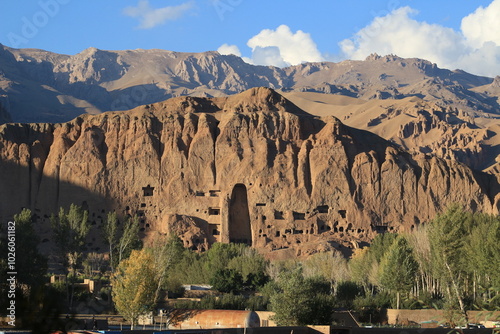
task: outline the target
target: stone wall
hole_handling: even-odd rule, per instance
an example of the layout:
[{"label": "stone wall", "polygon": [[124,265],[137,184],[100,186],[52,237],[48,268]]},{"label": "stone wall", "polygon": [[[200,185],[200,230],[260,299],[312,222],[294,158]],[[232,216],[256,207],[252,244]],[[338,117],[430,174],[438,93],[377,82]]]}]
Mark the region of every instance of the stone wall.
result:
[{"label": "stone wall", "polygon": [[[388,324],[394,325],[411,322],[419,324],[428,321],[435,321],[438,323],[446,323],[447,321],[444,311],[440,310],[405,310],[387,309]],[[500,321],[500,311],[495,312],[481,311],[468,311],[469,323],[486,323],[487,321],[496,320]]]}]

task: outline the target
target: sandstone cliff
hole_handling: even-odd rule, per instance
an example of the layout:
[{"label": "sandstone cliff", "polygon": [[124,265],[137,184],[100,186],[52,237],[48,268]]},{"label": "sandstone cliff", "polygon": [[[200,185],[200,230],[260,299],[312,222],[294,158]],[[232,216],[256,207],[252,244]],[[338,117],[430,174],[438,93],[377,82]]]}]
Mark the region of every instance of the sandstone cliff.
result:
[{"label": "sandstone cliff", "polygon": [[107,210],[116,210],[121,216],[139,214],[143,234],[178,232],[187,246],[201,251],[216,241],[249,243],[267,252],[291,251],[295,254],[306,254],[322,249],[340,248],[371,240],[376,232],[409,230],[426,222],[450,203],[460,203],[473,210],[497,213],[499,205],[495,178],[474,172],[463,164],[421,154],[413,156],[374,134],[343,125],[337,118],[313,116],[300,109],[277,93],[267,88],[255,88],[234,96],[215,98],[179,97],[127,111],[85,115],[63,124],[7,124],[0,126],[0,206],[2,221],[24,207],[32,208],[39,218],[41,232],[49,245],[48,215],[60,207],[75,203],[89,209],[95,238],[89,245],[90,250],[99,247],[98,232]]},{"label": "sandstone cliff", "polygon": [[486,117],[474,117],[456,108],[440,106],[432,102],[425,101],[417,97],[410,97],[398,100],[389,99],[385,100],[364,100],[347,97],[308,92],[285,93],[285,97],[303,109],[313,114],[324,117],[329,115],[337,117],[345,124],[349,126],[370,131],[398,145],[413,154],[422,153],[459,161],[476,170],[484,170],[491,167],[500,153],[499,126],[500,118],[493,115]]}]

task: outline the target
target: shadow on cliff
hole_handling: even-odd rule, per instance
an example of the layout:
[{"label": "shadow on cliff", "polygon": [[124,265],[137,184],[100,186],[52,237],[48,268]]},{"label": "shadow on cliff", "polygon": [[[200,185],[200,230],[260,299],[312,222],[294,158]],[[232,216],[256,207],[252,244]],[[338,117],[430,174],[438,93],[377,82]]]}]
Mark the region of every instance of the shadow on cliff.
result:
[{"label": "shadow on cliff", "polygon": [[[43,175],[41,171],[36,168],[31,159],[25,166],[1,159],[0,164],[0,217],[2,224],[12,220],[14,215],[18,213],[24,208],[30,209],[34,215],[36,232],[40,235],[42,242],[40,246],[42,252],[48,255],[51,251],[51,242],[50,215],[58,212],[61,207],[67,210],[72,203],[78,205],[89,211],[89,218],[91,225],[91,230],[87,246],[89,251],[100,251],[100,230],[109,209],[118,206],[114,199],[73,184],[63,181],[51,176]],[[124,212],[117,212],[120,216]]]},{"label": "shadow on cliff", "polygon": [[[50,217],[52,213],[57,214],[59,207],[63,207],[67,210],[70,204],[74,203],[88,209],[91,227],[86,246],[88,252],[102,252],[102,224],[106,216],[104,208],[109,207],[116,202],[111,198],[107,198],[81,187],[47,176],[37,177],[37,172],[33,165],[32,161],[26,166],[0,159],[0,212],[1,226],[4,231],[8,221],[13,220],[13,215],[18,213],[24,208],[30,208],[34,216],[34,228],[40,238],[39,250],[49,259],[49,272],[57,271],[58,265],[54,258],[54,242],[50,225]],[[66,331],[67,325],[59,316],[66,313],[58,290],[46,285],[38,294],[37,298],[44,301],[36,307],[32,303],[24,302],[21,291],[17,297],[16,322],[25,328],[30,328],[35,333],[45,333],[57,329]],[[76,312],[80,309],[88,312],[89,308],[88,302],[78,302],[75,307]],[[51,190],[44,193],[40,190],[40,183],[44,181],[44,187]],[[64,193],[60,193],[60,189],[64,189]],[[37,307],[43,305],[39,310]]]},{"label": "shadow on cliff", "polygon": [[[348,136],[340,136],[346,150],[349,161],[349,168],[352,169],[356,155],[360,153],[366,153],[372,151],[376,152],[376,155],[380,169],[387,158],[388,148],[391,147],[397,155],[398,159],[402,159],[398,163],[404,164],[406,161],[411,167],[416,177],[417,184],[420,181],[423,173],[423,167],[421,162],[416,161],[411,154],[396,144],[386,140],[368,131],[358,129],[343,125],[343,131]],[[453,162],[461,165],[471,171],[471,176],[482,191],[488,198],[492,207],[495,205],[495,198],[500,191],[500,183],[494,175],[470,168],[464,164],[453,161]],[[452,175],[450,163],[452,160],[447,160],[440,158],[435,158],[443,162],[443,166],[447,169],[448,174]],[[351,180],[350,184],[351,190],[352,194],[355,186]],[[425,159],[431,159],[434,157],[430,155]],[[477,208],[471,207],[472,211]]]}]

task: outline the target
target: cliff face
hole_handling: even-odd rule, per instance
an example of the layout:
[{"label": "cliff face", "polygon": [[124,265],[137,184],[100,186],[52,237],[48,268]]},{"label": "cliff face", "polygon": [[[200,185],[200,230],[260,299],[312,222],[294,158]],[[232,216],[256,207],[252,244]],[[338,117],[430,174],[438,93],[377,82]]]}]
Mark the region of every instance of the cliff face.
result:
[{"label": "cliff face", "polygon": [[216,241],[231,241],[248,243],[267,251],[288,249],[301,254],[369,240],[376,232],[409,230],[431,218],[450,203],[460,203],[470,209],[498,213],[498,200],[490,178],[484,174],[477,175],[461,163],[422,156],[415,158],[373,134],[345,126],[335,117],[315,117],[306,113],[270,89],[256,88],[231,97],[213,99],[182,97],[128,111],[82,116],[70,122],[56,125],[40,124],[7,124],[0,127],[1,220],[26,207],[32,208],[43,225],[48,223],[48,215],[60,207],[75,203],[88,208],[96,231],[100,228],[106,210],[115,210],[121,215],[138,214],[141,219],[141,228],[145,235],[174,231],[181,235],[186,246],[201,250]]}]

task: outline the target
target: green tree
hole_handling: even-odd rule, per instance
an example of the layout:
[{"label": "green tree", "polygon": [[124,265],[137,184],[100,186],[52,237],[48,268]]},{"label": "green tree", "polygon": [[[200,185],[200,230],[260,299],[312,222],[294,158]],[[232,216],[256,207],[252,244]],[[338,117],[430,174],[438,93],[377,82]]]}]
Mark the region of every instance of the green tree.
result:
[{"label": "green tree", "polygon": [[247,246],[243,244],[239,244],[231,243],[227,244],[223,243],[214,243],[209,250],[205,253],[205,257],[206,261],[205,264],[207,272],[210,276],[218,270],[227,268],[228,265],[231,260],[242,255],[244,250]]},{"label": "green tree", "polygon": [[175,235],[172,235],[166,238],[164,237],[159,237],[154,240],[150,246],[154,260],[155,276],[155,280],[157,284],[155,291],[154,300],[155,304],[158,301],[161,290],[166,290],[169,273],[176,264],[181,260],[183,249],[182,241]]},{"label": "green tree", "polygon": [[133,250],[130,257],[120,262],[112,279],[112,293],[113,301],[118,312],[131,322],[133,330],[139,317],[153,311],[155,304],[154,298],[157,285],[155,268],[154,264],[155,260],[151,251],[146,248],[141,250]]},{"label": "green tree", "polygon": [[[8,224],[9,231],[15,232],[15,245],[14,249],[7,249],[9,239],[4,239],[0,230],[0,247],[2,256],[0,258],[0,288],[3,288],[7,278],[5,275],[9,272],[13,271],[17,272],[16,279],[16,323],[22,323],[25,328],[39,329],[33,326],[38,320],[35,314],[39,314],[43,311],[45,295],[44,292],[46,280],[45,276],[47,268],[47,260],[38,250],[40,239],[36,233],[34,227],[35,223],[32,213],[29,209],[23,209],[21,212],[15,215],[13,221]],[[8,260],[7,253],[15,252],[15,261],[14,268],[8,267]],[[7,307],[4,302],[8,302],[8,298],[0,298],[0,307]],[[7,296],[7,291],[0,291],[1,296]]]},{"label": "green tree", "polygon": [[269,279],[266,273],[266,268],[268,263],[261,254],[259,254],[257,250],[247,247],[242,250],[242,255],[232,258],[227,265],[227,268],[236,270],[242,277],[245,286],[249,289],[256,289],[263,286]]},{"label": "green tree", "polygon": [[500,289],[500,275],[498,275],[498,268],[500,268],[500,217],[491,215],[481,214],[474,214],[474,227],[471,232],[470,237],[470,242],[467,243],[467,253],[470,259],[469,263],[471,271],[477,271],[488,278],[492,283],[492,288],[496,289]]},{"label": "green tree", "polygon": [[405,237],[399,236],[392,244],[382,259],[379,269],[379,280],[382,287],[390,291],[395,292],[397,296],[396,307],[398,310],[400,307],[400,294],[410,292],[415,282],[415,276],[418,269],[418,264],[415,259],[412,251]]},{"label": "green tree", "polygon": [[90,224],[88,218],[88,212],[75,204],[71,204],[67,213],[62,206],[57,217],[52,215],[50,220],[55,238],[55,242],[59,250],[59,255],[62,260],[62,263],[65,270],[70,273],[68,282],[70,282],[71,290],[68,294],[68,300],[70,311],[72,307],[74,294],[74,286],[76,278],[76,269],[80,266],[82,254],[85,249],[85,244],[86,238],[90,230]]},{"label": "green tree", "polygon": [[372,260],[380,263],[390,248],[393,243],[397,240],[399,234],[393,233],[383,233],[375,236],[375,237],[370,244],[369,249],[369,255]]},{"label": "green tree", "polygon": [[210,280],[210,285],[212,285],[212,288],[220,292],[227,293],[234,293],[242,289],[243,285],[243,279],[241,274],[237,270],[233,269],[218,269],[212,276]]},{"label": "green tree", "polygon": [[270,308],[276,315],[272,318],[279,326],[320,325],[330,325],[333,305],[333,298],[330,294],[330,283],[322,279],[306,278],[303,277],[301,268],[298,269],[291,272],[282,272],[279,277],[271,294],[270,299]]},{"label": "green tree", "polygon": [[57,217],[53,215],[51,217],[51,224],[55,238],[55,242],[60,252],[64,267],[68,269],[74,275],[81,259],[82,253],[85,247],[85,241],[90,229],[90,224],[88,220],[88,212],[72,203],[67,213],[63,208],[61,208]]},{"label": "green tree", "polygon": [[500,305],[500,278],[498,274],[498,269],[500,266],[500,236],[500,218],[497,216],[479,213],[475,213],[473,217],[474,221],[472,229],[468,238],[466,253],[469,259],[467,262],[469,274],[471,275],[471,284],[473,288],[469,293],[469,299],[474,299],[474,306],[483,309],[493,310],[496,306]]},{"label": "green tree", "polygon": [[116,212],[108,212],[106,221],[103,226],[103,237],[105,242],[109,247],[109,259],[111,271],[114,272],[114,254],[116,253],[116,249],[118,240],[118,220]]},{"label": "green tree", "polygon": [[355,250],[349,262],[349,268],[352,279],[354,281],[362,286],[365,294],[367,295],[371,293],[370,288],[373,281],[371,278],[372,273],[378,272],[378,265],[371,260],[369,253],[369,246],[364,248]]},{"label": "green tree", "polygon": [[181,261],[175,264],[168,279],[169,281],[173,281],[182,282],[185,284],[209,284],[210,276],[207,272],[205,264],[205,254],[200,254],[195,252],[190,249],[184,249],[181,256]]},{"label": "green tree", "polygon": [[356,249],[349,263],[349,267],[351,274],[351,279],[363,286],[365,295],[374,294],[377,286],[380,284],[379,279],[379,270],[380,264],[386,253],[397,237],[397,234],[387,233],[376,235],[369,247],[365,247],[361,249]]},{"label": "green tree", "polygon": [[127,258],[130,254],[132,250],[140,248],[140,240],[138,235],[140,227],[139,222],[139,218],[136,216],[132,217],[128,217],[125,221],[121,233],[120,239],[119,237],[116,248],[117,256],[118,263]]},{"label": "green tree", "polygon": [[362,291],[360,286],[356,283],[351,281],[344,281],[339,283],[335,293],[335,296],[338,307],[344,307],[342,308],[352,309],[355,298],[361,295]]},{"label": "green tree", "polygon": [[431,251],[429,236],[429,229],[427,225],[420,225],[411,233],[405,236],[406,237],[418,264],[418,270],[416,290],[417,297],[421,300],[424,305],[430,305],[434,303],[433,296],[439,296],[439,291],[437,281],[433,274],[433,269]]},{"label": "green tree", "polygon": [[429,231],[430,243],[434,274],[440,279],[442,285],[446,287],[446,294],[449,301],[449,305],[453,305],[453,299],[457,303],[460,311],[464,318],[464,322],[468,324],[468,316],[464,300],[465,296],[465,290],[464,286],[468,279],[468,274],[467,270],[469,266],[466,252],[468,239],[469,234],[473,225],[473,214],[465,211],[458,205],[453,205],[446,212],[437,216],[431,223]]},{"label": "green tree", "polygon": [[16,251],[17,283],[24,284],[32,288],[44,284],[44,279],[47,269],[47,260],[38,250],[38,246],[40,239],[36,233],[34,227],[31,210],[27,209],[23,209],[19,214],[14,215],[14,220],[16,228]]}]

